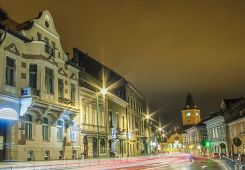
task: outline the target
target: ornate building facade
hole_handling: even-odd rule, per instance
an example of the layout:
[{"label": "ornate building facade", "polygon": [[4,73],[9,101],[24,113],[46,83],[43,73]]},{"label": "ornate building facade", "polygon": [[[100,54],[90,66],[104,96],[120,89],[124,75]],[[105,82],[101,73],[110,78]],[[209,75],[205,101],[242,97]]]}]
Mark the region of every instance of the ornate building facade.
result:
[{"label": "ornate building facade", "polygon": [[[74,49],[73,58],[69,59],[68,55],[64,51],[61,46],[60,37],[55,28],[52,16],[48,11],[43,11],[35,18],[21,24],[19,24],[13,21],[7,22],[5,26],[1,24],[0,33],[1,38],[0,55],[0,131],[0,160],[19,160],[23,161],[40,160],[77,159],[82,157],[87,158],[116,157],[136,156],[141,153],[144,148],[143,143],[145,139],[143,120],[144,99],[137,90],[130,85],[124,78],[112,70],[106,67],[87,56]],[[103,86],[102,75],[105,72],[108,79],[106,88],[119,81],[116,88],[108,89],[108,94],[102,94],[100,91]]]},{"label": "ornate building facade", "polygon": [[77,124],[74,120],[75,115],[79,112],[78,95],[78,69],[67,64],[68,57],[61,47],[60,38],[59,34],[56,32],[52,17],[48,11],[43,11],[38,17],[21,24],[15,24],[8,28],[6,37],[0,47],[1,61],[0,98],[1,102],[0,107],[1,129],[3,130],[1,136],[3,143],[0,154],[1,160],[35,160],[72,158],[76,158],[80,150],[78,141],[79,133],[76,129]]}]

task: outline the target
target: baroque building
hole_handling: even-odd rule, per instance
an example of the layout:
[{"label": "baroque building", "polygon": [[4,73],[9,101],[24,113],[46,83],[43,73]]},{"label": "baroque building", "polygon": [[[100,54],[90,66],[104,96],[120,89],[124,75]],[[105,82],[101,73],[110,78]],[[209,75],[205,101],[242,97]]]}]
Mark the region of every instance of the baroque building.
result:
[{"label": "baroque building", "polygon": [[[5,21],[5,25],[0,24],[0,38],[1,42],[0,49],[0,126],[0,160],[17,160],[21,161],[71,159],[86,158],[119,157],[134,156],[147,153],[147,148],[150,143],[149,137],[146,133],[147,129],[144,124],[144,99],[137,89],[123,77],[111,69],[103,65],[77,49],[74,48],[72,59],[65,53],[61,45],[60,37],[55,28],[52,16],[48,10],[42,12],[35,18],[20,24],[12,20]],[[104,86],[109,93],[100,93]]]},{"label": "baroque building", "polygon": [[[144,101],[142,95],[123,77],[111,69],[100,63],[78,49],[74,48],[73,53],[74,56],[72,60],[73,63],[77,63],[80,69],[80,89],[89,89],[94,92],[94,96],[98,95],[101,96],[100,92],[102,88],[106,88],[109,91],[101,98],[101,102],[104,107],[104,111],[103,116],[99,115],[103,112],[98,114],[98,122],[106,122],[101,128],[106,130],[99,130],[99,138],[97,137],[98,129],[94,127],[93,131],[89,132],[83,129],[85,118],[82,123],[80,121],[82,131],[81,138],[87,137],[89,146],[87,150],[89,151],[88,156],[91,157],[118,157],[135,156],[140,154],[143,147],[143,113]],[[86,117],[83,109],[80,113],[80,117]],[[80,102],[85,103],[86,98]],[[96,154],[96,150],[100,150],[101,151]],[[85,93],[81,97],[82,99],[85,95]],[[94,125],[97,126],[96,120]],[[97,116],[97,112],[93,113]]]},{"label": "baroque building", "polygon": [[41,160],[70,158],[76,158],[80,150],[78,141],[79,135],[76,122],[74,120],[75,115],[79,112],[78,93],[78,69],[68,64],[68,57],[62,48],[60,41],[60,37],[55,28],[52,17],[48,11],[43,11],[35,18],[20,24],[12,22],[10,26],[7,25],[7,30],[6,35],[0,47],[0,61],[1,65],[0,70],[1,75],[0,82],[0,122],[1,130],[0,139],[2,144],[0,150],[0,160]]}]

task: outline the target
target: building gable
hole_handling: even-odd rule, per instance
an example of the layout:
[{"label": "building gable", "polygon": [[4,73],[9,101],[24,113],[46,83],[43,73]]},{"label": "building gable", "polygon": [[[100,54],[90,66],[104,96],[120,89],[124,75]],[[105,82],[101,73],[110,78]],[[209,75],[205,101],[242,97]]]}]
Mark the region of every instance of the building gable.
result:
[{"label": "building gable", "polygon": [[14,54],[15,55],[20,56],[20,53],[18,49],[14,43],[11,44],[4,49],[9,52]]}]

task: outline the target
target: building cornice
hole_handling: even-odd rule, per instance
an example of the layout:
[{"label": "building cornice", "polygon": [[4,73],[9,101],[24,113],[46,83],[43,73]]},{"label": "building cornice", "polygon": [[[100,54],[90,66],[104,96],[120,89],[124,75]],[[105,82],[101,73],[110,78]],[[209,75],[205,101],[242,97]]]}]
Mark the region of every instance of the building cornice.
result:
[{"label": "building cornice", "polygon": [[243,121],[245,121],[245,118],[242,118],[238,119],[227,124],[229,126],[231,126],[235,124],[239,123]]}]

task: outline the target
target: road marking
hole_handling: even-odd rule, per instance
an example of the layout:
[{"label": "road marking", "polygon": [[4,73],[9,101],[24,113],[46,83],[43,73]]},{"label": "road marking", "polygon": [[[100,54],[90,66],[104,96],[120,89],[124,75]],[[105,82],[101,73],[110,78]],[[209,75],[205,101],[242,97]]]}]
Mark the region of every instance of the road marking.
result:
[{"label": "road marking", "polygon": [[204,169],[208,167],[209,166],[204,165],[200,167],[203,169]]}]

